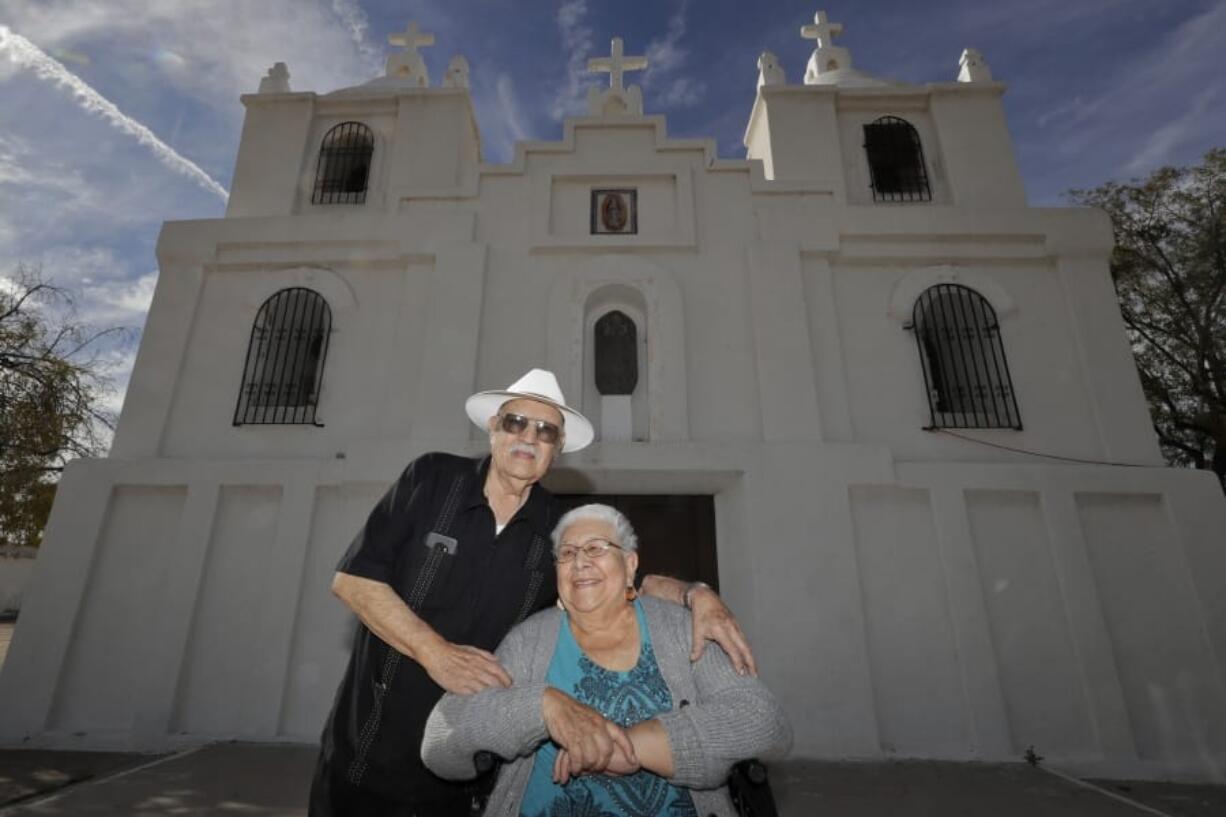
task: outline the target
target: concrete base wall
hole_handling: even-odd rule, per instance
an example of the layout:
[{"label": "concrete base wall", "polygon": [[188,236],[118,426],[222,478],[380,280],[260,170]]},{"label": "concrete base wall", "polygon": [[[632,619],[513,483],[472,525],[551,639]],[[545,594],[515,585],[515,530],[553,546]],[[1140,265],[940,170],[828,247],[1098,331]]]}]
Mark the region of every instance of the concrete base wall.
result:
[{"label": "concrete base wall", "polygon": [[[1226,697],[1219,660],[1226,652],[1226,552],[1220,546],[1226,508],[1210,475],[1157,468],[892,462],[886,447],[842,444],[603,444],[563,460],[549,482],[560,491],[710,493],[715,495],[720,585],[752,639],[766,680],[781,697],[795,724],[797,757],[1014,760],[1032,745],[1043,755],[1103,775],[1220,779],[1226,764]],[[0,683],[0,741],[155,749],[207,738],[315,740],[343,669],[354,622],[326,589],[336,561],[389,480],[421,449],[390,443],[337,460],[190,462],[167,460],[78,462],[68,469],[51,525]]]}]

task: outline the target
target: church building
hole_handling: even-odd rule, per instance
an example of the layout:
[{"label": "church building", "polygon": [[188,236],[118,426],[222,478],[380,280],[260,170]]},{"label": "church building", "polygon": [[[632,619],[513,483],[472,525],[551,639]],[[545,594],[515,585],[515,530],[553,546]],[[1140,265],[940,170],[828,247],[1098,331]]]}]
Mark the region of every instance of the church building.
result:
[{"label": "church building", "polygon": [[624,508],[640,531],[645,569],[716,584],[750,636],[763,675],[791,717],[799,758],[1019,760],[1029,747],[1063,769],[1085,774],[1222,780],[1226,773],[1226,502],[1212,473],[1164,467],[1108,274],[1113,229],[1101,210],[1028,206],[1001,103],[1005,88],[972,48],[946,79],[918,85],[881,79],[854,64],[824,12],[800,32],[816,46],[803,73],[763,52],[741,160],[718,158],[713,140],[673,138],[627,77],[647,63],[620,40],[590,67],[609,76],[555,140],[519,142],[509,164],[484,163],[463,56],[432,83],[420,50],[433,39],[413,26],[395,38],[385,77],[328,93],[294,90],[282,63],[241,99],[247,110],[225,217],[165,223],[157,247],[160,276],[110,456],[67,468],[0,682],[0,743],[66,747],[168,749],[218,739],[315,742],[345,665],[355,620],[328,591],[335,564],[383,491],[413,457],[434,450],[481,455],[489,445],[462,410],[473,391],[503,387],[536,365],[556,372],[567,399],[595,422],[597,442],[559,460],[545,484],[571,504],[595,496]]}]

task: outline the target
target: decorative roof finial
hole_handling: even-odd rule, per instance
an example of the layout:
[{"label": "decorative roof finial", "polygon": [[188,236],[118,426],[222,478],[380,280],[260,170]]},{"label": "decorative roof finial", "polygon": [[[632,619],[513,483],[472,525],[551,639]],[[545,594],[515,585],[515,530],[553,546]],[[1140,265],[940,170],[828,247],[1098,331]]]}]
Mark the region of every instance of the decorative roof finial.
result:
[{"label": "decorative roof finial", "polygon": [[816,40],[816,46],[808,62],[804,80],[805,84],[823,84],[827,81],[822,79],[822,75],[852,68],[852,60],[848,49],[833,45],[834,38],[843,32],[843,24],[829,22],[825,11],[818,10],[815,15],[813,24],[803,26],[800,31],[802,38]]},{"label": "decorative roof finial", "polygon": [[403,47],[403,51],[389,55],[386,65],[386,76],[406,81],[408,84],[420,87],[429,87],[429,77],[425,63],[418,51],[419,47],[434,45],[434,34],[419,32],[417,22],[410,22],[405,32],[388,35],[389,44]]},{"label": "decorative roof finial", "polygon": [[266,76],[261,79],[259,86],[258,93],[262,94],[269,93],[287,93],[291,91],[289,83],[290,75],[286,63],[277,61],[269,70]]},{"label": "decorative roof finial", "polygon": [[785,73],[776,55],[768,49],[760,55],[757,62],[759,69],[758,87],[780,85],[786,84],[786,78]]},{"label": "decorative roof finial", "polygon": [[443,81],[443,86],[453,88],[469,88],[469,65],[465,57],[461,55],[456,55],[451,58],[445,75]]},{"label": "decorative roof finial", "polygon": [[611,43],[611,56],[607,57],[589,59],[588,72],[606,72],[610,74],[610,87],[602,92],[597,87],[590,87],[588,94],[588,114],[595,116],[618,114],[642,115],[642,104],[641,89],[636,84],[626,88],[623,83],[624,71],[644,70],[649,64],[645,56],[625,56],[623,42],[620,37],[614,37]]},{"label": "decorative roof finial", "polygon": [[967,48],[962,53],[959,66],[960,68],[957,80],[964,83],[977,82],[989,82],[993,79],[989,65],[979,51],[973,48]]}]

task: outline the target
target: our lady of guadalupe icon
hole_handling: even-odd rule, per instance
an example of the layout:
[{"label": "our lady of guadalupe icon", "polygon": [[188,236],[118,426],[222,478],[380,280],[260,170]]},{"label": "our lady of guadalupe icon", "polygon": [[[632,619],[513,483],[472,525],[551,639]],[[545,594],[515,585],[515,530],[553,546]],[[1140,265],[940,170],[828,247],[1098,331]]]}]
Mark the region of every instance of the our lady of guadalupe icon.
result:
[{"label": "our lady of guadalupe icon", "polygon": [[601,220],[605,229],[611,232],[620,232],[625,229],[628,216],[626,202],[620,193],[613,192],[606,195],[601,207]]},{"label": "our lady of guadalupe icon", "polygon": [[633,189],[603,189],[592,191],[591,233],[596,234],[637,234],[636,200],[638,192]]}]

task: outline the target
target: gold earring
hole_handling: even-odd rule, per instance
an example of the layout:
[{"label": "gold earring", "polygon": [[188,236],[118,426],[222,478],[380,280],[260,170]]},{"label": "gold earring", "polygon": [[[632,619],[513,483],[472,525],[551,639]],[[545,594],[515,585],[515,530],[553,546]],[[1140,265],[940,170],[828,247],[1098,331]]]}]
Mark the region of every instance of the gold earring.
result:
[{"label": "gold earring", "polygon": [[625,592],[625,597],[626,601],[633,601],[637,598],[638,594],[636,590],[633,585],[627,585]]}]

